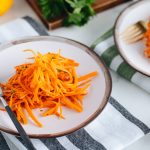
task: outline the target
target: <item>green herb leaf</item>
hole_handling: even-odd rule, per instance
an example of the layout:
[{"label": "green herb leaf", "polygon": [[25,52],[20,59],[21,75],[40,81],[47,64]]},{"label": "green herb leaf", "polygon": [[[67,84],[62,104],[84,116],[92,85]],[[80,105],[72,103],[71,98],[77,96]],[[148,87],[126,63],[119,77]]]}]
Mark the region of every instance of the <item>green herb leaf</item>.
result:
[{"label": "green herb leaf", "polygon": [[93,4],[95,0],[38,0],[38,3],[41,9],[43,16],[48,20],[49,20],[62,16],[62,14],[66,16],[64,20],[64,25],[67,26],[74,24],[80,26],[81,26],[88,22],[91,16],[93,16],[95,13],[92,7],[91,6],[92,2]]},{"label": "green herb leaf", "polygon": [[64,0],[54,0],[56,1],[52,0],[38,0],[38,3],[41,9],[43,16],[48,20],[54,19],[61,16],[64,11]]}]

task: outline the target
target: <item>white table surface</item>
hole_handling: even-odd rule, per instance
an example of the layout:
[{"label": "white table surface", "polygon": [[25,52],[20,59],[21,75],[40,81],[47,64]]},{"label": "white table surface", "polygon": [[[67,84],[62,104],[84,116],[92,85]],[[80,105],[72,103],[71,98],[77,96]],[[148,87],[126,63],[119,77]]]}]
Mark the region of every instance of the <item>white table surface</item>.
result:
[{"label": "white table surface", "polygon": [[[93,18],[91,20],[88,24],[82,27],[75,27],[75,26],[67,28],[63,27],[50,31],[50,34],[53,35],[61,36],[76,40],[81,42],[89,46],[93,43],[95,39],[96,39],[111,27],[112,27],[120,11],[128,5],[129,3],[128,4],[124,4],[108,10],[102,13],[100,13]],[[139,118],[139,119],[145,123],[150,127],[150,95],[138,87],[137,87],[131,83],[130,83],[117,75],[113,72],[111,72],[112,77],[113,81],[113,85],[112,96],[122,103],[130,112],[136,114],[136,116],[134,116]],[[16,18],[28,15],[39,21],[38,17],[35,14],[25,0],[15,0],[15,2],[13,6],[9,12],[0,18],[0,25],[4,23],[12,20]],[[125,148],[124,150],[149,150],[150,148],[150,134],[149,134],[144,137]]]}]

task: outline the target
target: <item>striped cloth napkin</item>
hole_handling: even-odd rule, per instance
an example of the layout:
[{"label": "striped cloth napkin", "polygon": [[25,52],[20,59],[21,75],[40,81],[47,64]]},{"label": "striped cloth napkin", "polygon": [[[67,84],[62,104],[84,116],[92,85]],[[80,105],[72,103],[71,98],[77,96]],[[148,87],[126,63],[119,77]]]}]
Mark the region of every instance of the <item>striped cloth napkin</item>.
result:
[{"label": "striped cloth napkin", "polygon": [[[99,117],[98,117],[91,123],[84,128],[80,129],[80,130],[68,135],[61,137],[56,138],[34,139],[30,139],[33,143],[37,150],[89,150],[119,150],[124,148],[128,145],[147,134],[150,130],[150,128],[132,114],[125,108],[116,100],[114,98],[110,98],[109,102]],[[149,86],[145,87],[145,83],[150,81],[149,79],[143,76],[125,64],[121,58],[118,54],[116,47],[114,45],[112,35],[112,30],[111,30],[100,38],[92,45],[93,49],[98,53],[108,66],[109,66],[127,79],[130,80],[136,84],[138,84],[138,79],[142,80],[140,85],[147,90]],[[2,43],[9,40],[22,37],[28,36],[49,35],[43,26],[43,25],[39,24],[30,17],[25,17],[10,22],[6,24],[0,26],[0,42]],[[25,145],[20,137],[16,137],[7,133],[1,132],[0,135],[0,150],[27,150]]]},{"label": "striped cloth napkin", "polygon": [[92,46],[92,49],[103,59],[107,66],[116,72],[121,76],[137,85],[138,86],[142,88],[146,91],[150,93],[150,79],[149,77],[142,74],[138,72],[133,68],[128,65],[119,54],[117,48],[114,43],[113,32],[113,28],[111,29],[95,41]]}]

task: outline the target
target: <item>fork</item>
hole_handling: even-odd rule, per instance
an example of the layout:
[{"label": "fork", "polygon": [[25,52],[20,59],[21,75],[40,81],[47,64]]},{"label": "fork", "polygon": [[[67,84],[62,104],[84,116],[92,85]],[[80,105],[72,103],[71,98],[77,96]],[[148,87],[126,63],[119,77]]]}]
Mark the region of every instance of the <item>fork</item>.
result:
[{"label": "fork", "polygon": [[8,114],[10,118],[14,124],[20,135],[28,149],[29,150],[36,150],[36,149],[33,145],[30,139],[29,140],[29,136],[28,136],[23,128],[17,119],[15,115],[11,109],[7,104],[4,98],[3,97],[3,92],[0,86],[0,99]]},{"label": "fork", "polygon": [[144,33],[147,31],[148,27],[148,22],[150,21],[138,21],[138,22],[126,28],[120,35],[125,42],[129,44],[130,44],[140,41],[138,40],[142,40],[144,36]]}]

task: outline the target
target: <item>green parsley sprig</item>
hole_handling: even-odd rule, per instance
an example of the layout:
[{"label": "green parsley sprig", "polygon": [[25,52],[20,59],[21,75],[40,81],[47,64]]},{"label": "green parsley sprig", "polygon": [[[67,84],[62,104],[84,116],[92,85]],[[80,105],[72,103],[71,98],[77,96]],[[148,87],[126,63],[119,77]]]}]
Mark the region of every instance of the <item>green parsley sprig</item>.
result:
[{"label": "green parsley sprig", "polygon": [[63,14],[65,17],[64,22],[63,22],[65,26],[68,26],[74,24],[80,26],[84,25],[85,24],[89,21],[90,17],[94,15],[95,13],[92,7],[91,6],[92,2],[93,4],[95,0],[37,0],[42,12],[43,16],[48,20],[56,19],[57,18],[62,16]]}]

